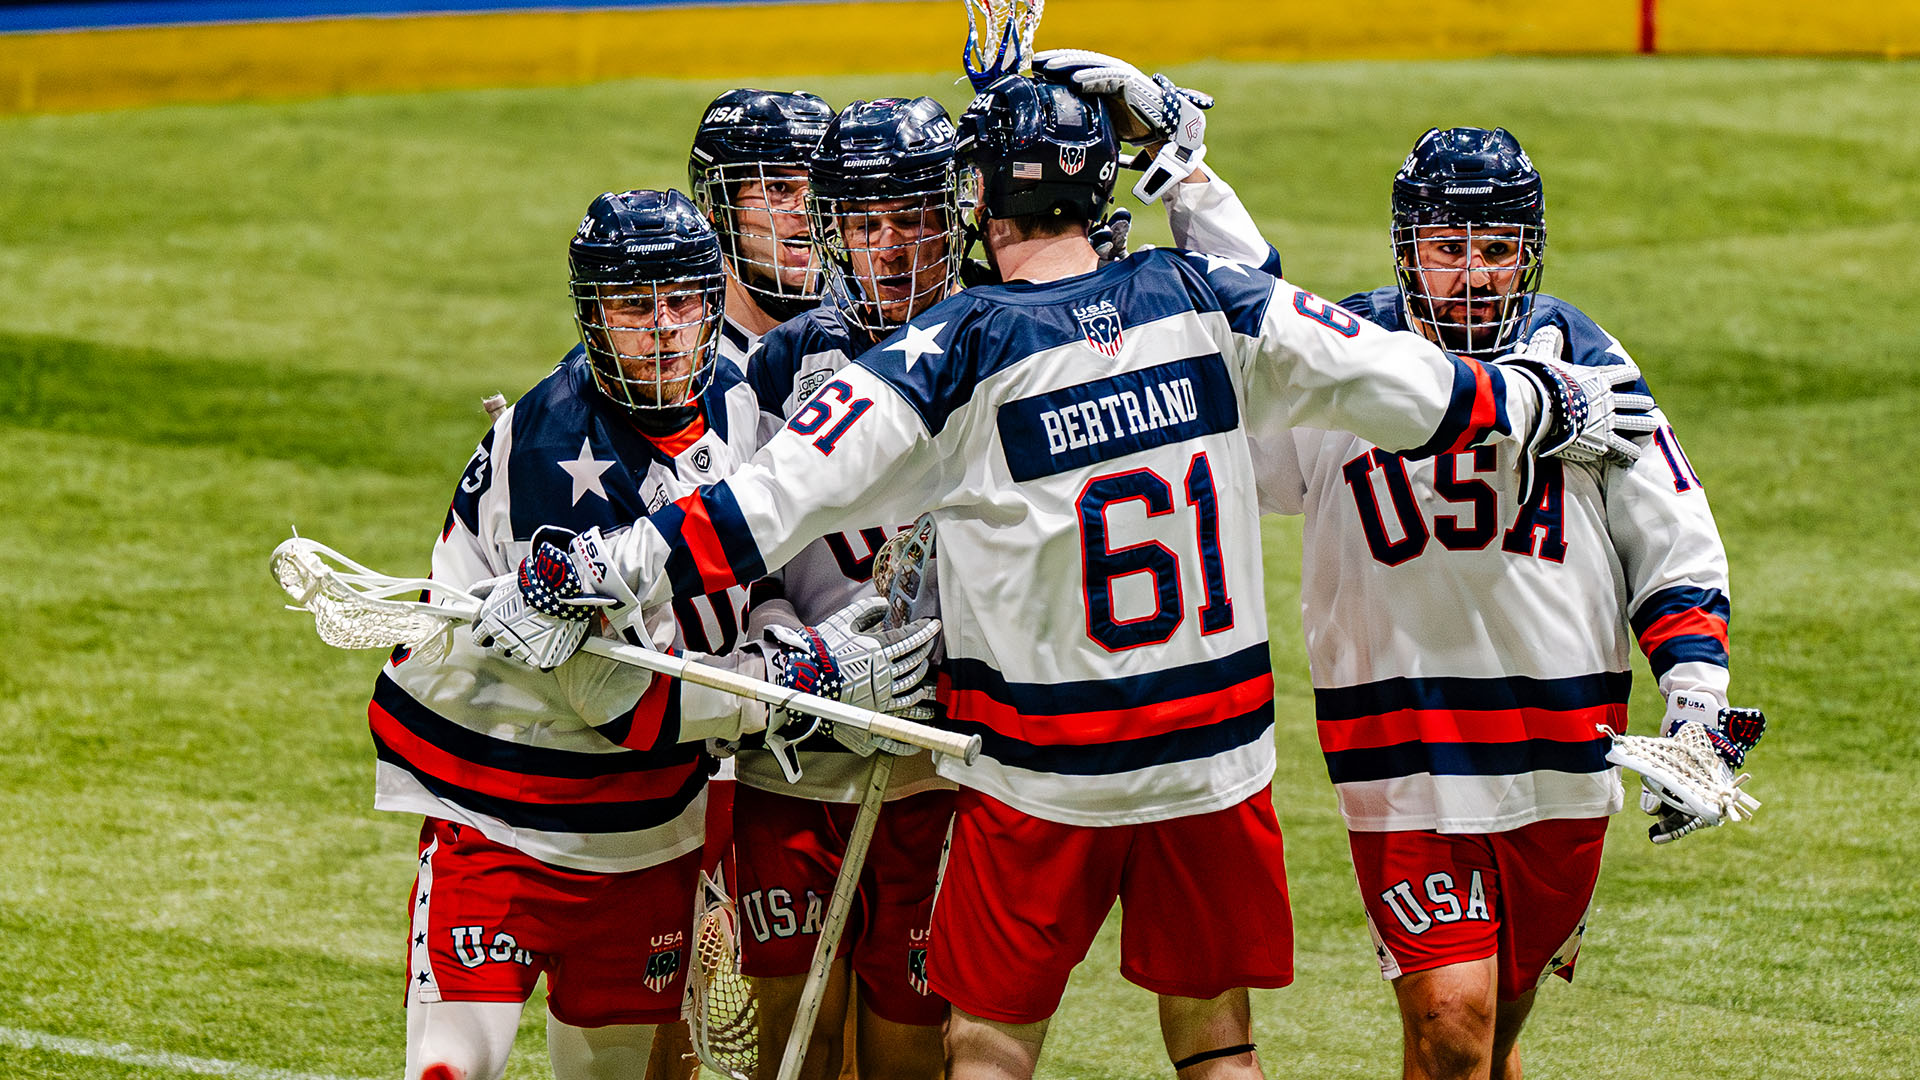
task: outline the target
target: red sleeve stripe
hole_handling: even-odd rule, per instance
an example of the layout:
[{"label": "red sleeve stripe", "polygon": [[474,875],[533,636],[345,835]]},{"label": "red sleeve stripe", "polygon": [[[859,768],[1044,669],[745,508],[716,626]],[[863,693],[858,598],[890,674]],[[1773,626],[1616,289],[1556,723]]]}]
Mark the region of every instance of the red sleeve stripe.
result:
[{"label": "red sleeve stripe", "polygon": [[619,740],[619,744],[635,750],[653,750],[659,741],[673,695],[674,678],[663,674],[654,674],[646,690],[635,705],[627,731]]},{"label": "red sleeve stripe", "polygon": [[1272,702],[1274,690],[1270,672],[1217,691],[1125,709],[1040,715],[1024,714],[978,690],[953,691],[944,673],[940,679],[940,692],[951,720],[979,723],[995,733],[1032,746],[1093,745],[1137,739],[1198,728],[1238,718]]},{"label": "red sleeve stripe", "polygon": [[[460,757],[421,738],[376,702],[369,705],[369,719],[374,739],[394,752],[415,769],[456,786],[497,800],[533,804],[562,805],[580,803],[632,803],[671,798],[686,784],[692,771],[700,767],[698,759],[666,767],[620,771],[592,777],[558,777],[523,772],[498,765],[485,765]],[[512,744],[503,744],[503,757],[510,753]]]},{"label": "red sleeve stripe", "polygon": [[1321,749],[1327,753],[1388,747],[1411,743],[1440,744],[1470,743],[1477,744],[1517,743],[1538,740],[1583,744],[1598,737],[1597,725],[1606,724],[1618,732],[1625,732],[1629,714],[1625,704],[1610,704],[1564,711],[1529,708],[1478,711],[1405,709],[1371,716],[1317,722]]},{"label": "red sleeve stripe", "polygon": [[1499,410],[1495,392],[1495,381],[1485,364],[1470,358],[1460,358],[1470,371],[1473,379],[1472,401],[1467,425],[1449,448],[1448,452],[1462,451],[1480,443],[1495,425]]},{"label": "red sleeve stripe", "polygon": [[1713,638],[1724,648],[1728,642],[1728,625],[1725,619],[1698,608],[1676,612],[1656,619],[1639,634],[1639,643],[1643,652],[1650,655],[1674,638],[1685,636],[1698,636]]},{"label": "red sleeve stripe", "polygon": [[696,492],[682,501],[685,517],[681,530],[681,537],[692,560],[706,593],[722,591],[734,584],[725,551],[706,504],[700,493]]}]

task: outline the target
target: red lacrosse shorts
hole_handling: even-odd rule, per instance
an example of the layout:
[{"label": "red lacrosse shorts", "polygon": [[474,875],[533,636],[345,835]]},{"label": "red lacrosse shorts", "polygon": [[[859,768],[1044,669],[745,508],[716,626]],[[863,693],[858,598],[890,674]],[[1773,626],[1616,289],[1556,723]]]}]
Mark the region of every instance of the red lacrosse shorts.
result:
[{"label": "red lacrosse shorts", "polygon": [[[946,1001],[930,992],[926,976],[929,925],[941,854],[952,813],[955,791],[934,789],[883,804],[837,955],[851,955],[863,1002],[878,1016],[895,1023],[924,1026],[940,1024],[947,1014]],[[734,794],[742,973],[752,977],[793,976],[807,972],[857,811],[855,804],[817,802],[739,784]]]},{"label": "red lacrosse shorts", "polygon": [[1268,789],[1221,811],[1149,823],[1104,827],[1066,825],[1036,818],[978,792],[960,791],[948,859],[935,911],[929,972],[934,990],[967,1014],[1011,1025],[1044,1021],[1056,1011],[1072,969],[1084,956],[1116,899],[1122,904],[1121,973],[1130,981],[1160,995],[1210,999],[1236,987],[1282,987],[1292,981],[1293,932],[1286,884],[1282,838]]},{"label": "red lacrosse shorts", "polygon": [[689,951],[691,905],[702,855],[696,851],[659,866],[624,873],[604,874],[556,868],[484,837],[477,829],[428,818],[422,828],[418,873],[412,900],[409,985],[411,999],[425,1001],[526,1001],[541,973],[548,975],[548,1009],[560,1021],[578,1027],[665,1023],[679,1019]]},{"label": "red lacrosse shorts", "polygon": [[1545,974],[1557,974],[1570,981],[1598,876],[1607,818],[1544,820],[1510,831],[1488,834],[1443,834],[1431,831],[1350,832],[1350,848],[1384,978],[1498,956],[1498,998],[1510,1001],[1533,989]]}]

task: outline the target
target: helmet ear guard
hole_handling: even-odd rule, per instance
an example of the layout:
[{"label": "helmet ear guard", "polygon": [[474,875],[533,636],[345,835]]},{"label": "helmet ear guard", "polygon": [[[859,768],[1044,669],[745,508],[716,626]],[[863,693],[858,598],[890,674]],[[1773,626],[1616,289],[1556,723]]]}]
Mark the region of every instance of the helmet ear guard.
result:
[{"label": "helmet ear guard", "polygon": [[[1509,352],[1526,328],[1542,277],[1546,239],[1542,178],[1514,137],[1505,129],[1431,129],[1420,137],[1393,181],[1391,236],[1397,277],[1409,320],[1436,342],[1456,352],[1487,358]],[[1476,273],[1487,280],[1485,297],[1474,295]],[[1499,252],[1501,245],[1512,245],[1511,261]],[[1446,253],[1430,261],[1428,251]],[[1476,316],[1475,307],[1493,309]]]}]

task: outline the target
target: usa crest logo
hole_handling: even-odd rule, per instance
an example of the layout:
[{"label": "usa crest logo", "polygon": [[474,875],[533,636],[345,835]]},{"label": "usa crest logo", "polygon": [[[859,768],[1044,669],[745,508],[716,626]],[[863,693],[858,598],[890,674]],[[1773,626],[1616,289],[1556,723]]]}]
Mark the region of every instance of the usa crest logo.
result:
[{"label": "usa crest logo", "polygon": [[1110,358],[1117,357],[1123,343],[1123,334],[1119,312],[1111,302],[1103,300],[1086,307],[1074,309],[1074,314],[1081,326],[1086,340],[1095,350]]},{"label": "usa crest logo", "polygon": [[648,958],[643,975],[643,984],[653,993],[662,993],[680,973],[685,938],[683,933],[676,932],[664,935],[653,935],[651,940],[652,950]]},{"label": "usa crest logo", "polygon": [[1083,169],[1086,163],[1086,148],[1077,146],[1066,146],[1061,148],[1059,156],[1059,163],[1064,173],[1069,176],[1075,175]]}]

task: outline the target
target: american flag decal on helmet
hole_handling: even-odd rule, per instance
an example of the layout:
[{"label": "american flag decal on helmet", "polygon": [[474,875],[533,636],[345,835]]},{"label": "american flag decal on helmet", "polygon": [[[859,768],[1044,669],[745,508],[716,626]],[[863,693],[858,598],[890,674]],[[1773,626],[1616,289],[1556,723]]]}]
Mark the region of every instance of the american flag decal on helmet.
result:
[{"label": "american flag decal on helmet", "polygon": [[1074,309],[1074,314],[1081,326],[1088,344],[1108,358],[1117,357],[1123,342],[1122,327],[1118,310],[1110,301],[1102,300],[1086,307]]}]

